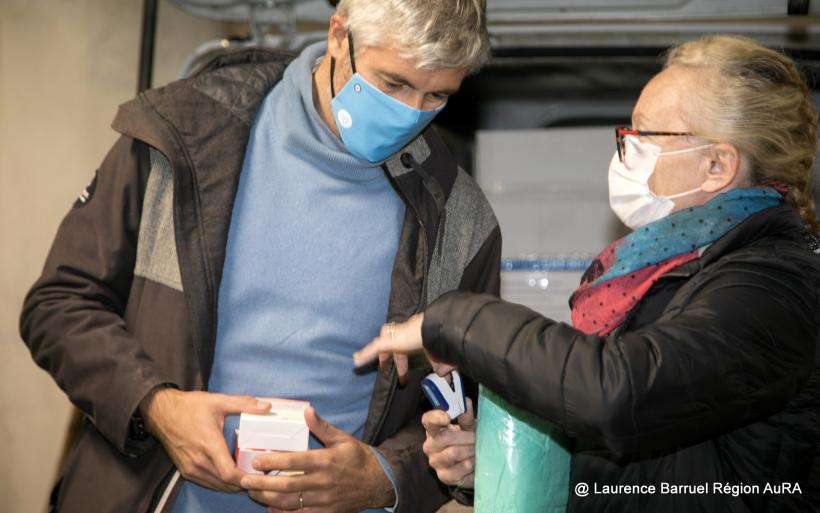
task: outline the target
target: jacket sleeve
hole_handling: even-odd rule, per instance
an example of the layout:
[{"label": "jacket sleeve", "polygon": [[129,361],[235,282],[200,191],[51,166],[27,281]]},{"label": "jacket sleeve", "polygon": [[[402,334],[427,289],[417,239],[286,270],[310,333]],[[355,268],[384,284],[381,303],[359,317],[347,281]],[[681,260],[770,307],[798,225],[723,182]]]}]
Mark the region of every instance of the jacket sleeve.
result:
[{"label": "jacket sleeve", "polygon": [[106,439],[125,454],[134,454],[151,444],[139,444],[128,438],[128,425],[142,398],[154,387],[167,382],[157,371],[154,364],[142,350],[139,342],[128,332],[123,316],[133,277],[142,198],[150,167],[147,146],[123,136],[114,145],[104,160],[87,192],[87,201],[76,203],[61,223],[47,258],[42,274],[26,296],[20,320],[20,332],[36,363],[48,372],[73,403],[90,418]]},{"label": "jacket sleeve", "polygon": [[[438,481],[434,470],[430,468],[422,448],[425,438],[425,432],[421,424],[421,415],[425,409],[429,409],[429,405],[420,397],[420,413],[395,435],[387,439],[377,447],[379,451],[391,465],[395,478],[396,490],[399,500],[396,513],[412,513],[433,512],[452,497],[462,503],[472,503],[471,497],[458,488],[448,488]],[[499,295],[501,242],[500,230],[496,227],[490,234],[463,272],[459,290],[476,293],[487,293],[495,296]]]},{"label": "jacket sleeve", "polygon": [[669,449],[686,443],[707,439],[778,412],[800,388],[811,372],[818,333],[816,292],[802,271],[780,259],[760,257],[754,262],[718,263],[699,274],[686,303],[676,306],[648,327],[610,337],[585,334],[565,324],[552,321],[526,308],[485,295],[479,296],[455,292],[443,296],[428,308],[423,325],[424,346],[433,356],[455,364],[514,405],[524,408],[559,426],[571,436],[585,439],[621,454]]}]

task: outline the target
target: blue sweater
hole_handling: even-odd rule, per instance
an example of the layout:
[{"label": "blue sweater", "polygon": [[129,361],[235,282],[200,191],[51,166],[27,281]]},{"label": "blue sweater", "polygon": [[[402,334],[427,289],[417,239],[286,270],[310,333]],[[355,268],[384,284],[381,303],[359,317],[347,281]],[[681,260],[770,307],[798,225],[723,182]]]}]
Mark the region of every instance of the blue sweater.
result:
[{"label": "blue sweater", "polygon": [[[217,338],[209,391],[308,400],[327,421],[361,439],[376,373],[357,375],[352,371],[351,354],[375,336],[386,319],[391,277],[405,208],[380,167],[352,157],[319,116],[314,106],[312,72],[317,59],[325,53],[323,42],[308,48],[286,69],[283,79],[265,98],[251,131],[230,226],[222,284],[219,292]],[[215,492],[185,481],[173,512],[263,512],[263,507],[251,501],[245,493],[231,494]],[[232,453],[238,416],[226,418],[225,436]],[[311,437],[311,449],[321,445]]]}]

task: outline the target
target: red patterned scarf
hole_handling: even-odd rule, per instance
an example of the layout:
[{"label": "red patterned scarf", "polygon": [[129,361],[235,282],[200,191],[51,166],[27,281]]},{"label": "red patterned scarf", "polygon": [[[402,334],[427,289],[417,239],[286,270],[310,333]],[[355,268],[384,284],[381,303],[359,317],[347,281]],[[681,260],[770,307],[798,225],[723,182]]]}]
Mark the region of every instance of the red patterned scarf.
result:
[{"label": "red patterned scarf", "polygon": [[570,299],[571,313],[574,326],[585,333],[609,334],[623,323],[629,314],[660,277],[671,270],[698,258],[704,249],[754,213],[782,202],[781,193],[769,187],[756,187],[731,190],[718,196],[702,206],[685,209],[636,230],[627,236],[612,243],[597,256],[582,277],[580,285]]}]

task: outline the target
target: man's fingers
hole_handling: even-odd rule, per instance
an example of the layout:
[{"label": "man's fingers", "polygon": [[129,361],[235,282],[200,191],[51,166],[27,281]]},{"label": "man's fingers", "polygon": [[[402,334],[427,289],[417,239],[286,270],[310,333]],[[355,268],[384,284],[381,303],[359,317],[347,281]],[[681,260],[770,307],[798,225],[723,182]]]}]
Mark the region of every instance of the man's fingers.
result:
[{"label": "man's fingers", "polygon": [[305,420],[310,432],[326,446],[326,448],[352,437],[342,430],[335,427],[317,414],[314,407],[307,407],[304,413]]},{"label": "man's fingers", "polygon": [[291,511],[299,509],[298,495],[294,493],[282,493],[257,490],[249,490],[248,495],[251,499],[263,505],[268,506],[268,511]]},{"label": "man's fingers", "polygon": [[471,431],[475,431],[475,420],[473,404],[471,398],[467,397],[466,400],[466,412],[461,415],[457,418],[458,423],[462,430]]},{"label": "man's fingers", "polygon": [[[298,493],[283,493],[267,491],[252,490],[248,492],[250,498],[259,503],[268,506],[268,511],[293,511],[300,510],[300,505]],[[304,503],[304,495],[302,503]]]},{"label": "man's fingers", "polygon": [[240,491],[240,480],[242,473],[237,469],[233,460],[230,456],[226,443],[219,431],[204,431],[199,450],[184,453],[180,470],[186,479],[206,482],[205,486],[222,491]]},{"label": "man's fingers", "polygon": [[222,489],[225,485],[213,477],[215,474],[215,469],[211,468],[206,469],[192,464],[186,464],[188,465],[179,466],[178,468],[183,478],[199,485],[210,489],[223,491]]},{"label": "man's fingers", "polygon": [[299,493],[282,493],[266,491],[254,490],[247,493],[254,501],[267,506],[267,512],[273,513],[298,511],[306,513],[325,511],[324,506],[332,505],[333,501],[329,500],[325,493],[318,491],[305,491],[301,493],[302,501],[299,500]]},{"label": "man's fingers", "polygon": [[241,485],[245,490],[267,491],[281,493],[295,493],[308,490],[322,490],[330,487],[334,484],[329,482],[327,474],[320,473],[315,473],[313,474],[303,474],[291,476],[284,476],[280,475],[274,476],[265,475],[247,474],[242,477]]},{"label": "man's fingers", "polygon": [[208,455],[214,468],[216,477],[225,484],[238,490],[240,487],[240,481],[243,474],[236,466],[234,461],[230,456],[226,445],[224,439],[220,438],[218,443],[215,442],[211,447]]},{"label": "man's fingers", "polygon": [[219,472],[210,459],[203,455],[191,458],[178,468],[185,479],[211,489],[226,492],[233,492],[241,490],[237,483],[233,485],[222,481],[219,477]]},{"label": "man's fingers", "polygon": [[262,401],[250,396],[233,395],[225,394],[212,394],[214,398],[220,405],[222,414],[236,414],[245,413],[262,415],[268,413],[271,407],[270,403],[266,401]]},{"label": "man's fingers", "polygon": [[218,491],[231,493],[240,491],[242,488],[227,485],[216,479],[214,479],[208,474],[204,474],[200,475],[194,475],[184,476],[186,480],[193,482],[206,488]]},{"label": "man's fingers", "polygon": [[[263,454],[254,458],[252,462],[254,469],[264,472],[268,472],[273,470],[290,471],[302,471],[307,472],[323,470],[325,466],[322,453],[326,449],[318,449],[314,450],[289,452],[276,452],[267,454]],[[269,476],[272,477],[294,477],[292,476]]]},{"label": "man's fingers", "polygon": [[[168,451],[169,455],[183,477],[188,480],[214,490],[235,492],[240,490],[238,479],[231,479],[230,471],[223,467],[222,473],[214,462],[214,458],[219,454],[221,444],[222,455],[228,460],[228,469],[234,469],[233,460],[229,457],[227,448],[221,434],[213,434],[206,431],[205,437],[197,447],[184,447]],[[228,478],[223,482],[222,477]]]},{"label": "man's fingers", "polygon": [[264,472],[268,472],[276,470],[281,471],[306,471],[314,469],[314,461],[310,454],[310,451],[303,452],[283,453],[274,453],[261,455],[254,458],[252,464],[254,469]]},{"label": "man's fingers", "polygon": [[[380,503],[390,503],[393,494],[389,480],[370,447],[321,419],[311,407],[305,411],[305,418],[311,430],[333,443],[325,448],[300,452],[266,454],[255,457],[253,467],[260,470],[304,471],[304,475],[244,476],[243,486],[265,487],[265,490],[250,488],[257,500],[275,502],[268,505],[281,510],[292,510],[296,503],[282,503],[282,494],[303,492],[304,512],[323,513],[337,513],[367,510],[376,499]],[[336,437],[340,439],[339,444],[333,441]]]}]

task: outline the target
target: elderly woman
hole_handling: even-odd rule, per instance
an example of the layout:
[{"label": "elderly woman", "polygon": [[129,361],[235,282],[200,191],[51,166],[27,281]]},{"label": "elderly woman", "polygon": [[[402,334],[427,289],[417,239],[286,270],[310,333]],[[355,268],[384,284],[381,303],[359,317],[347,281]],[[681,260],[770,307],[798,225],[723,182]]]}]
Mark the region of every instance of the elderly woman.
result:
[{"label": "elderly woman", "polygon": [[[439,373],[458,367],[507,401],[553,423],[573,439],[570,490],[583,481],[590,486],[656,485],[655,494],[591,494],[581,498],[570,492],[569,511],[657,512],[662,511],[747,512],[808,511],[816,509],[820,482],[820,374],[816,355],[820,312],[820,258],[808,248],[818,228],[811,192],[811,176],[818,145],[818,118],[805,83],[791,60],[746,38],[715,36],[683,44],[669,51],[664,70],[646,85],[633,112],[632,127],[616,130],[617,147],[609,168],[610,202],[614,212],[634,231],[609,246],[594,260],[571,299],[573,326],[555,322],[528,309],[490,296],[451,292],[431,304],[424,313],[388,330],[354,357],[359,361],[371,359],[379,352],[409,352],[423,347]],[[425,449],[441,479],[452,484],[470,479],[475,450],[469,421],[452,427],[443,412],[434,411],[424,417],[429,430]],[[661,494],[662,483],[683,487]]]}]

